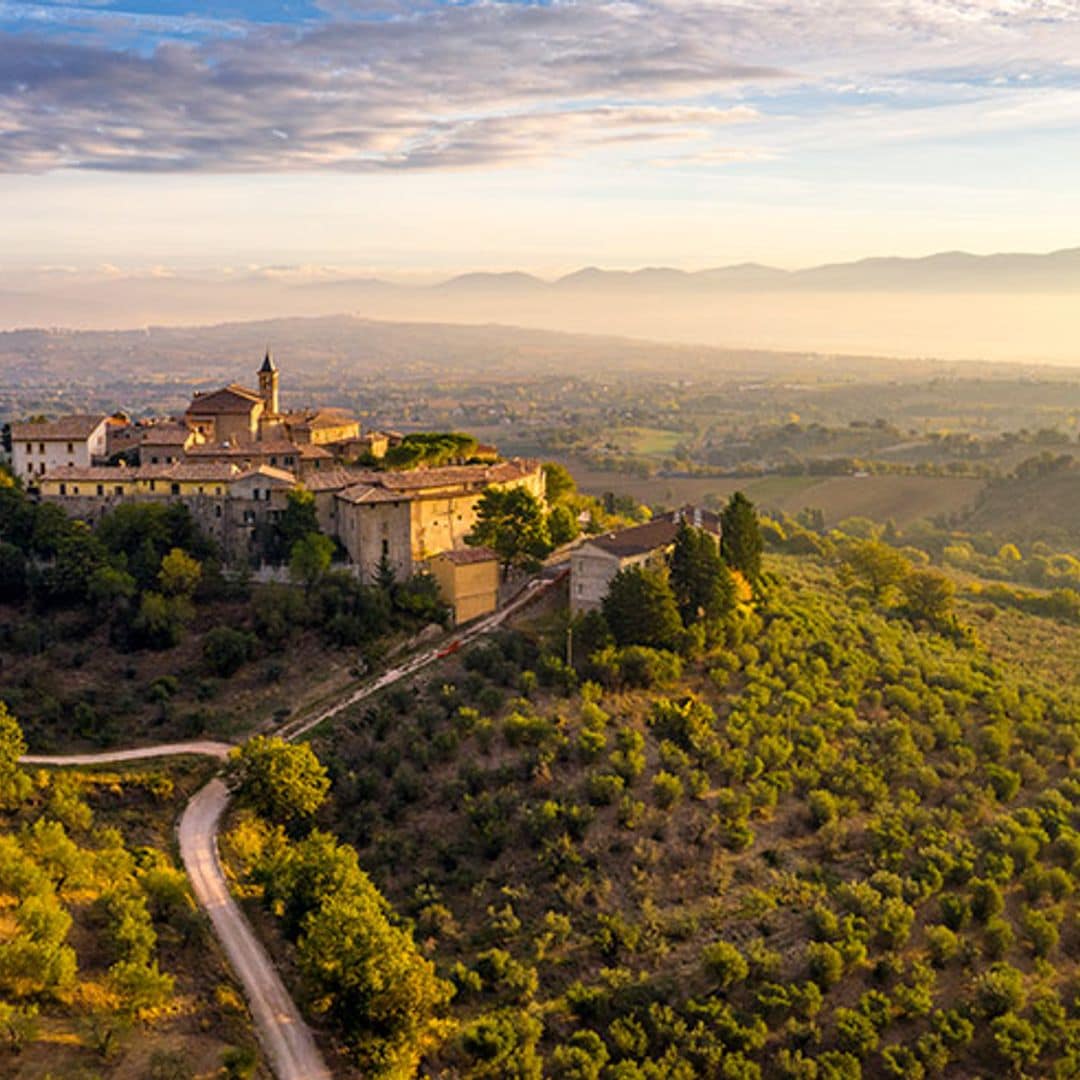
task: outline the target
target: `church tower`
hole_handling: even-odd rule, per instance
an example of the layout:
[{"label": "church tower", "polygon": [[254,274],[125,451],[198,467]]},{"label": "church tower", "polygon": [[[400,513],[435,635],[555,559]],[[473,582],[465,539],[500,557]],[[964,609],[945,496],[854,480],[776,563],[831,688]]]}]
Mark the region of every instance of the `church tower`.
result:
[{"label": "church tower", "polygon": [[279,412],[279,373],[267,347],[267,349],[264,360],[258,374],[260,396],[263,400],[265,412],[276,416]]}]

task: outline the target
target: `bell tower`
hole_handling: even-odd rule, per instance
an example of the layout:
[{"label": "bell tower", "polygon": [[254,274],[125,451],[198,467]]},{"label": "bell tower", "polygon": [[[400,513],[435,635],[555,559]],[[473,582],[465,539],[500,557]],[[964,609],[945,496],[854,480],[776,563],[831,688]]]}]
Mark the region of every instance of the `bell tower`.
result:
[{"label": "bell tower", "polygon": [[258,374],[260,396],[263,400],[265,413],[275,415],[279,414],[279,373],[271,356],[269,348],[267,348],[264,360]]}]

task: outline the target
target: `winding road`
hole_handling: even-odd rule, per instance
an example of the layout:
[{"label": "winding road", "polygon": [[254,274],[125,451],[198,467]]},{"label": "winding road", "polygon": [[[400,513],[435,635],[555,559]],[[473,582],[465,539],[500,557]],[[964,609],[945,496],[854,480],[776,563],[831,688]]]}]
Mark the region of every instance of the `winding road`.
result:
[{"label": "winding road", "polygon": [[[330,1080],[331,1075],[309,1029],[283,983],[271,959],[232,896],[218,854],[218,832],[231,794],[221,778],[215,778],[198,790],[185,807],[178,826],[180,855],[197,901],[205,911],[247,998],[260,1040],[277,1080]],[[487,618],[476,623],[445,645],[417,654],[314,715],[298,719],[277,729],[280,736],[293,741],[347,708],[448,655],[474,639],[491,631],[566,575],[559,572],[554,577],[530,580],[514,599]],[[22,764],[59,767],[101,765],[193,754],[224,760],[235,746],[207,739],[96,753],[65,755],[24,755]]]}]

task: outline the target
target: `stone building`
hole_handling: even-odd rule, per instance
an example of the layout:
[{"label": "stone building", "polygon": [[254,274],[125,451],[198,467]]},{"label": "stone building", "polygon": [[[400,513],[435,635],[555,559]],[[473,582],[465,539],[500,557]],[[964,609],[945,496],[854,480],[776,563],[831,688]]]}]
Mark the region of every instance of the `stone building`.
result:
[{"label": "stone building", "polygon": [[384,556],[400,579],[408,577],[437,553],[465,548],[465,539],[476,523],[476,506],[487,487],[502,489],[524,487],[542,501],[544,497],[543,472],[538,462],[516,459],[492,465],[452,466],[396,472],[353,472],[353,484],[335,493],[335,533],[364,578],[373,579]]}]

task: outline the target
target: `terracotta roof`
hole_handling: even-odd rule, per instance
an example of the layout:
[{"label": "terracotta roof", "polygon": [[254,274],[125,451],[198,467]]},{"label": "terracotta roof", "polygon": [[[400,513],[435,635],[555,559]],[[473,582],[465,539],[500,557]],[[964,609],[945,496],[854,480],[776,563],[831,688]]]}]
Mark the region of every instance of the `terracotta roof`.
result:
[{"label": "terracotta roof", "polygon": [[176,463],[144,465],[135,468],[119,466],[93,466],[89,467],[61,466],[49,471],[40,479],[62,481],[112,482],[160,480],[164,481],[229,482],[254,476],[260,476],[292,486],[297,482],[294,474],[286,470],[264,465],[242,470],[234,464],[221,462],[180,462]]},{"label": "terracotta roof", "polygon": [[337,492],[337,497],[355,504],[366,504],[411,501],[412,496],[407,493],[389,491],[385,489],[361,483],[349,487]]},{"label": "terracotta roof", "polygon": [[299,454],[302,459],[320,459],[333,460],[334,455],[323,447],[316,444],[305,444],[298,447]]},{"label": "terracotta roof", "polygon": [[186,456],[193,458],[203,457],[208,458],[222,457],[241,458],[260,458],[272,455],[298,455],[301,449],[286,440],[269,440],[231,445],[209,443],[191,447]]},{"label": "terracotta roof", "polygon": [[203,462],[193,462],[185,461],[175,463],[142,465],[133,471],[139,480],[202,481],[234,480],[239,474],[239,470],[235,464],[209,461]]},{"label": "terracotta roof", "polygon": [[312,473],[305,479],[305,486],[314,493],[319,493],[340,490],[356,484],[362,480],[363,476],[355,471],[339,467],[321,470]]},{"label": "terracotta roof", "polygon": [[644,524],[619,531],[586,538],[585,544],[594,546],[614,556],[621,558],[644,554],[674,544],[681,520],[685,518],[691,525],[695,524],[715,534],[720,533],[720,520],[717,514],[692,507],[687,507],[658,516]]},{"label": "terracotta roof", "polygon": [[189,414],[222,414],[249,413],[253,405],[263,401],[259,394],[236,384],[230,384],[224,388],[203,394],[196,394],[187,410]]},{"label": "terracotta roof", "polygon": [[107,466],[76,466],[58,466],[48,471],[40,480],[51,481],[66,481],[109,482],[113,483],[135,480],[138,470],[133,468],[120,466],[115,467]]},{"label": "terracotta roof", "polygon": [[287,423],[299,426],[304,425],[311,427],[331,427],[359,422],[348,410],[339,408],[320,408],[305,410],[295,410],[285,414],[284,418]]},{"label": "terracotta roof", "polygon": [[12,439],[45,441],[56,440],[86,440],[91,436],[97,427],[108,418],[103,414],[73,414],[53,421],[12,423],[11,427]]},{"label": "terracotta roof", "polygon": [[499,560],[499,556],[489,548],[483,547],[473,547],[469,548],[458,549],[442,552],[432,558],[442,558],[456,565],[468,565]]},{"label": "terracotta roof", "polygon": [[238,480],[246,479],[258,476],[270,480],[276,481],[283,485],[291,487],[295,486],[297,482],[294,474],[286,470],[266,465],[259,466],[247,469],[234,478]]},{"label": "terracotta roof", "polygon": [[154,425],[139,430],[139,439],[140,445],[146,444],[157,445],[183,445],[193,433],[186,427],[175,425]]},{"label": "terracotta roof", "polygon": [[365,480],[393,490],[413,490],[433,487],[472,486],[486,486],[496,483],[503,483],[523,478],[536,470],[537,462],[516,459],[502,463],[425,468],[396,472],[373,472],[366,475]]}]

